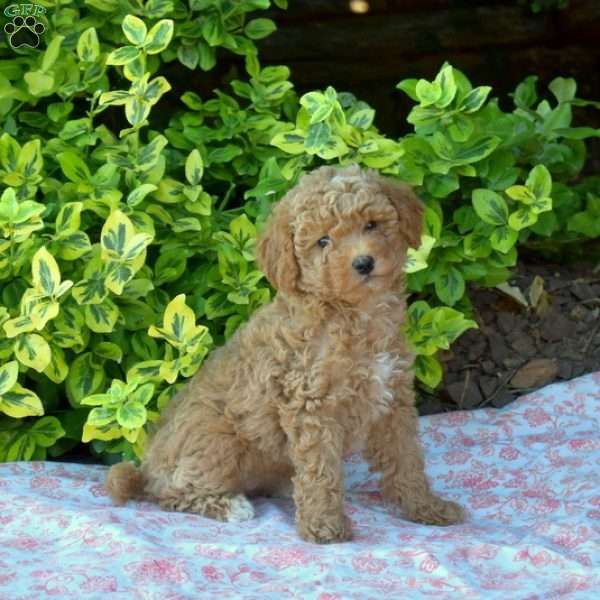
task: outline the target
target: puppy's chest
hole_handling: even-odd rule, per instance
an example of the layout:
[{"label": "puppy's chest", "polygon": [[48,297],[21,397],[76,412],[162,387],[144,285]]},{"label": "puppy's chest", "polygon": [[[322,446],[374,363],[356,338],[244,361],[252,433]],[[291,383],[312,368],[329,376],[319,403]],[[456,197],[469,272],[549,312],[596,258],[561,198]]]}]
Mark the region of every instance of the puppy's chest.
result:
[{"label": "puppy's chest", "polygon": [[394,380],[400,371],[402,362],[399,357],[399,349],[389,332],[379,328],[367,327],[356,330],[350,335],[343,331],[332,332],[327,338],[331,349],[326,353],[333,358],[332,375],[336,384],[343,389],[343,396],[347,398],[354,410],[366,413],[373,413],[373,417],[381,416],[389,411],[394,394],[393,389]]}]

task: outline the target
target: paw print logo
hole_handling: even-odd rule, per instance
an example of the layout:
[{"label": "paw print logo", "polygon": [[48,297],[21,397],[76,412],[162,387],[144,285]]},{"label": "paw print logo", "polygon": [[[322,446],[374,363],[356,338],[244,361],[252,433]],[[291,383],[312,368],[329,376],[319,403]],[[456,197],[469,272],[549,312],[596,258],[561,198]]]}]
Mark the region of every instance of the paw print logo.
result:
[{"label": "paw print logo", "polygon": [[34,17],[30,15],[25,18],[21,16],[15,16],[10,23],[5,23],[4,30],[8,37],[9,42],[12,48],[15,49],[24,47],[37,48],[40,41],[40,36],[45,32],[45,26]]}]

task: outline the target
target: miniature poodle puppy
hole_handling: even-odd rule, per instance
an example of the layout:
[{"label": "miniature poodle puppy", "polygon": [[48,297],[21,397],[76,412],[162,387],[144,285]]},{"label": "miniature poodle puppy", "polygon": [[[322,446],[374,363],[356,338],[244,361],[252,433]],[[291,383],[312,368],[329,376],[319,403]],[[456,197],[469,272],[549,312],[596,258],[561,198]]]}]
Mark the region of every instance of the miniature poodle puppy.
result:
[{"label": "miniature poodle puppy", "polygon": [[111,467],[106,485],[116,505],[130,498],[150,498],[166,510],[187,511],[224,521],[240,521],[253,517],[249,495],[280,495],[292,488],[298,533],[305,540],[324,544],[352,539],[351,525],[343,509],[344,488],[342,458],[346,451],[361,449],[373,470],[381,472],[382,497],[399,506],[408,520],[443,526],[461,521],[463,512],[458,505],[435,496],[428,485],[418,439],[411,354],[399,331],[405,317],[404,265],[407,248],[419,246],[423,207],[409,187],[353,165],[345,168],[322,167],[303,177],[274,208],[256,249],[259,265],[278,292],[273,302],[260,308],[223,346],[213,351],[197,374],[170,402],[155,434],[151,437],[139,471],[129,462]]}]

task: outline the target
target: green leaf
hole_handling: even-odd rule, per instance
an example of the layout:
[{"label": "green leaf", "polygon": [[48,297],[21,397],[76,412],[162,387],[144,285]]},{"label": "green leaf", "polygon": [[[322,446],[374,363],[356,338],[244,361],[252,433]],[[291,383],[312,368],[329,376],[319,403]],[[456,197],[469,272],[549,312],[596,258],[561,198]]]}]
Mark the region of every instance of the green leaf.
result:
[{"label": "green leaf", "polygon": [[69,400],[73,407],[78,407],[83,399],[97,392],[105,384],[105,377],[104,370],[93,361],[91,353],[87,352],[78,356],[70,366],[69,373],[66,379],[66,391]]},{"label": "green leaf", "polygon": [[515,107],[516,106],[521,109],[529,109],[534,105],[538,98],[536,88],[537,76],[530,76],[518,85],[513,96],[514,96]]},{"label": "green leaf", "polygon": [[59,420],[53,416],[45,416],[35,422],[29,430],[29,434],[33,439],[36,445],[45,448],[49,448],[55,444],[55,442],[66,434]]},{"label": "green leaf", "polygon": [[123,352],[121,348],[116,344],[111,342],[101,342],[94,347],[93,351],[95,355],[105,359],[111,360],[118,363],[121,363],[123,356]]},{"label": "green leaf", "polygon": [[439,299],[447,305],[452,306],[464,296],[465,288],[465,282],[458,268],[445,266],[443,271],[436,276],[434,284],[436,293]]},{"label": "green leaf", "polygon": [[490,236],[490,243],[493,249],[506,254],[516,244],[518,237],[518,232],[507,226],[503,226],[495,229]]},{"label": "green leaf", "polygon": [[448,131],[454,142],[466,142],[475,130],[474,122],[468,117],[461,114],[456,114],[453,118],[451,123],[448,128]]},{"label": "green leaf", "polygon": [[441,91],[441,96],[435,103],[436,106],[440,108],[445,108],[453,101],[457,91],[457,86],[454,79],[453,69],[451,65],[446,64],[435,78],[434,83],[438,85]]},{"label": "green leaf", "polygon": [[53,66],[57,59],[59,55],[62,42],[65,39],[63,35],[55,35],[48,45],[43,58],[42,62],[41,71],[45,72],[49,70]]},{"label": "green leaf", "polygon": [[170,19],[163,19],[154,25],[150,30],[147,35],[143,45],[144,50],[150,55],[159,53],[165,50],[168,46],[172,38],[174,30],[174,22]]},{"label": "green leaf", "polygon": [[572,78],[558,77],[551,81],[548,87],[559,103],[568,102],[575,98],[577,87],[576,81]]},{"label": "green leaf", "polygon": [[480,218],[486,223],[494,225],[505,225],[508,221],[508,208],[502,196],[490,190],[484,189],[477,189],[473,191],[472,198],[473,207]]},{"label": "green leaf", "polygon": [[197,47],[199,54],[199,64],[200,68],[204,71],[209,71],[215,66],[216,62],[216,53],[215,48],[212,47],[200,40]]},{"label": "green leaf", "polygon": [[177,57],[180,63],[189,69],[194,70],[198,65],[200,57],[200,54],[196,46],[190,46],[181,44],[178,48],[177,53]]},{"label": "green leaf", "polygon": [[256,40],[265,38],[277,29],[275,22],[273,20],[265,18],[258,18],[252,20],[247,23],[244,29],[245,34],[251,39]]},{"label": "green leaf", "polygon": [[533,194],[537,199],[548,197],[551,195],[552,185],[552,178],[547,168],[543,165],[536,165],[530,172],[526,182],[526,186]]},{"label": "green leaf", "polygon": [[438,82],[429,82],[421,78],[416,84],[415,91],[422,107],[426,107],[436,103],[442,98],[442,89]]},{"label": "green leaf", "polygon": [[506,194],[511,198],[516,201],[521,202],[527,205],[531,204],[535,200],[535,196],[531,190],[527,186],[519,185],[514,185],[505,190]]},{"label": "green leaf", "polygon": [[510,215],[508,223],[511,228],[517,231],[519,231],[534,224],[537,220],[537,214],[527,207],[523,207],[518,209]]},{"label": "green leaf", "polygon": [[68,150],[67,152],[59,153],[57,157],[62,170],[66,177],[71,181],[78,183],[85,183],[89,181],[91,177],[91,174],[87,165],[78,155]]},{"label": "green leaf", "polygon": [[[200,29],[203,36],[210,46],[216,46],[222,44],[225,33],[225,28],[220,15],[214,13],[209,15],[208,15],[202,20]],[[199,47],[201,55],[202,55],[203,50],[201,46]]]},{"label": "green leaf", "polygon": [[415,374],[417,378],[431,388],[436,388],[441,382],[443,374],[441,363],[437,359],[432,356],[418,355],[415,360]]},{"label": "green leaf", "polygon": [[30,71],[25,73],[23,77],[28,86],[29,92],[35,97],[46,95],[53,91],[55,83],[54,77],[52,75],[46,74],[40,71]]},{"label": "green leaf", "polygon": [[484,103],[492,88],[488,86],[481,86],[473,89],[464,97],[459,107],[459,110],[466,113],[473,113],[479,110]]},{"label": "green leaf", "polygon": [[466,255],[472,258],[482,258],[490,255],[491,249],[489,237],[479,232],[475,231],[467,235],[464,239],[464,250]]},{"label": "green leaf", "polygon": [[139,46],[144,43],[147,33],[147,29],[145,23],[139,18],[133,15],[129,14],[124,19],[121,26],[128,41],[135,46]]},{"label": "green leaf", "polygon": [[405,79],[400,82],[396,85],[396,89],[398,89],[405,92],[413,101],[418,102],[420,97],[417,95],[416,88],[418,81],[417,79]]}]

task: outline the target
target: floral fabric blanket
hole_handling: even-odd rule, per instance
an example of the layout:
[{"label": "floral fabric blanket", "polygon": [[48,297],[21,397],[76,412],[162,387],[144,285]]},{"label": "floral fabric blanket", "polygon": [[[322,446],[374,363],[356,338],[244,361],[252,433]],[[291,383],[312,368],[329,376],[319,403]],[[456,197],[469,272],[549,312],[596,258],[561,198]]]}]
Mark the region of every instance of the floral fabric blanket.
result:
[{"label": "floral fabric blanket", "polygon": [[301,541],[294,530],[294,508],[291,500],[255,499],[256,519],[239,524],[222,524],[195,515],[163,512],[150,503],[133,503],[121,508],[112,507],[102,485],[105,467],[62,463],[12,463],[0,465],[0,600],[90,599],[139,600],[256,599],[302,599],[329,600],[399,598],[406,600],[429,598],[527,600],[600,598],[600,377],[600,372],[536,391],[503,409],[451,413],[421,418],[420,427],[432,485],[439,494],[463,503],[469,514],[464,524],[443,529],[408,523],[380,499],[376,479],[357,454],[346,458],[346,511],[354,523],[355,539],[350,543],[318,547]]}]

